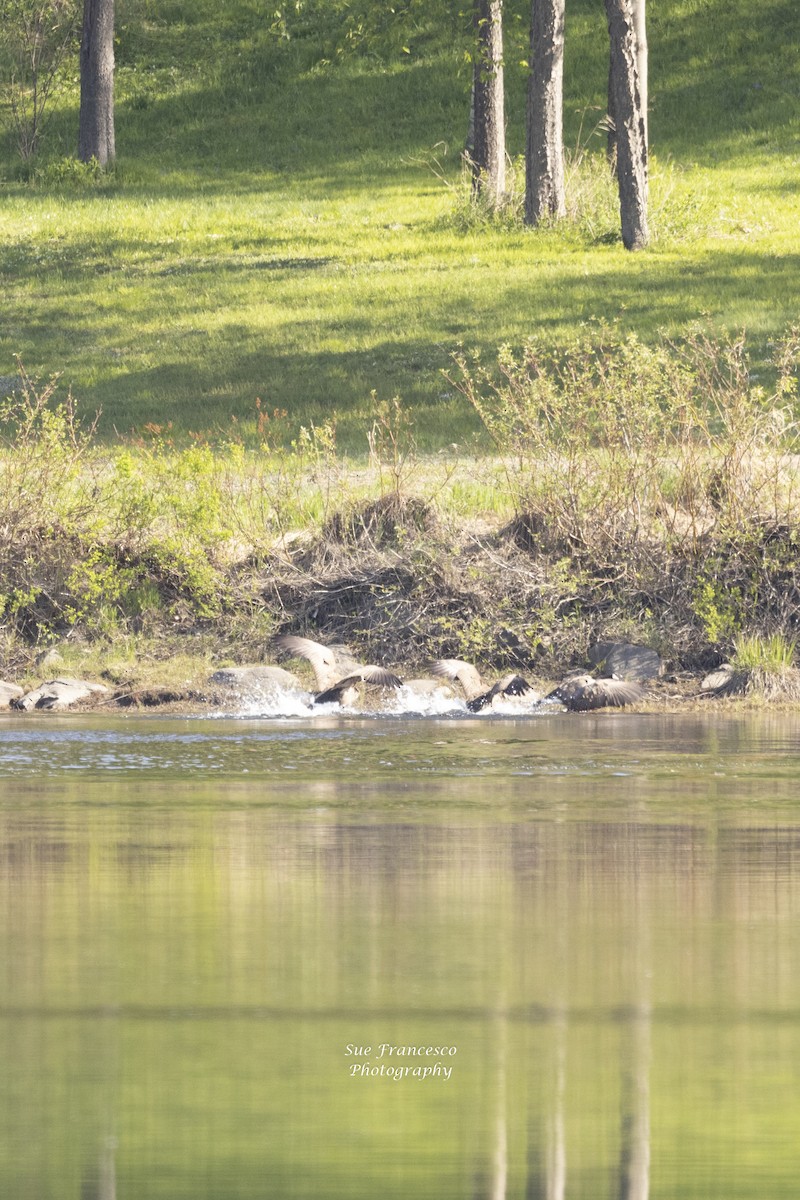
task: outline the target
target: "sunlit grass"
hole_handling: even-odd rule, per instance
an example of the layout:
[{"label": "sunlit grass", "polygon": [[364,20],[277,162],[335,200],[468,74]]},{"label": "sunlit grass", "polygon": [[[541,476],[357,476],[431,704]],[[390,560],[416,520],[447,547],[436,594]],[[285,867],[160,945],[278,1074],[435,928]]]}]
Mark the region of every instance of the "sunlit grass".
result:
[{"label": "sunlit grass", "polygon": [[[617,241],[615,196],[605,170],[601,135],[591,132],[605,92],[602,24],[589,4],[575,5],[568,34],[567,142],[571,149],[573,219],[561,230],[455,222],[466,111],[466,81],[455,49],[430,44],[424,56],[398,62],[359,58],[319,67],[309,46],[281,50],[247,26],[244,8],[176,7],[142,25],[135,4],[121,21],[117,174],[104,182],[72,178],[59,167],[74,138],[75,94],[58,109],[36,182],[19,181],[10,144],[0,165],[0,274],[6,319],[0,330],[0,375],[11,375],[14,352],[43,376],[60,369],[86,409],[102,408],[101,432],[107,437],[169,418],[177,432],[255,432],[257,403],[286,410],[289,441],[301,425],[335,416],[340,447],[363,454],[374,401],[398,393],[414,408],[420,447],[470,446],[478,430],[473,414],[442,378],[454,350],[462,346],[491,357],[502,342],[518,345],[532,333],[562,345],[585,323],[610,321],[650,342],[662,329],[678,337],[692,320],[731,330],[747,327],[756,360],[797,315],[796,109],[785,100],[798,68],[766,40],[786,25],[780,0],[765,5],[764,23],[746,39],[744,5],[726,6],[725,38],[711,37],[716,22],[681,0],[670,0],[652,21],[652,250],[633,257]],[[515,156],[521,149],[523,72],[509,57],[509,146]],[[690,61],[680,39],[697,24]]]}]

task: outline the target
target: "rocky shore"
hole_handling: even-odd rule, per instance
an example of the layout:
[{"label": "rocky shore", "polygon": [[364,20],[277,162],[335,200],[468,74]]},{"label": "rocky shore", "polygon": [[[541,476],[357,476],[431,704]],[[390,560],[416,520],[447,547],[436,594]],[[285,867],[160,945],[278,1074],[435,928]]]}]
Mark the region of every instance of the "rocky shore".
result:
[{"label": "rocky shore", "polygon": [[[20,714],[65,713],[160,713],[186,716],[247,711],[256,716],[260,707],[266,710],[264,715],[295,716],[314,712],[314,691],[305,671],[299,676],[275,664],[263,662],[221,667],[204,676],[198,663],[198,677],[191,686],[152,685],[115,687],[99,681],[60,675],[26,688],[22,683],[0,680],[0,709]],[[626,680],[641,687],[641,697],[625,707],[636,712],[679,712],[718,709],[720,700],[737,707],[796,706],[797,700],[790,694],[766,694],[763,688],[753,687],[747,674],[726,663],[706,674],[668,671],[657,652],[646,646],[621,642],[596,643],[586,651],[586,666],[597,680]],[[347,713],[386,711],[402,715],[406,687],[390,690],[365,685],[357,701],[342,708]],[[537,698],[558,686],[558,682],[531,675]],[[452,712],[467,711],[462,697],[442,684],[452,702]],[[537,701],[519,702],[512,715],[533,712]],[[419,711],[411,702],[408,711]],[[336,704],[325,708],[336,712]]]}]

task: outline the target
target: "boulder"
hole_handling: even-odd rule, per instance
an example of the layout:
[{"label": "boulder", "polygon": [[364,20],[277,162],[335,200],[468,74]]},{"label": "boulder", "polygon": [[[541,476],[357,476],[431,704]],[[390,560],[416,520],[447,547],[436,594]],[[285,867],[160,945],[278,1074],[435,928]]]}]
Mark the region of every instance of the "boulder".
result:
[{"label": "boulder", "polygon": [[91,696],[98,698],[110,694],[109,689],[102,685],[87,681],[65,678],[60,678],[43,683],[37,688],[13,700],[12,707],[28,711],[34,709],[63,710]]},{"label": "boulder", "polygon": [[716,696],[739,695],[747,692],[750,675],[747,670],[737,670],[732,664],[724,662],[707,674],[701,682],[701,694]]},{"label": "boulder", "polygon": [[19,685],[5,681],[0,681],[0,708],[9,707],[13,701],[23,695],[23,690]]},{"label": "boulder", "polygon": [[250,694],[273,693],[277,690],[298,689],[303,687],[295,674],[278,666],[260,664],[221,668],[211,674],[209,682]]},{"label": "boulder", "polygon": [[597,642],[586,651],[588,659],[598,675],[608,678],[615,676],[625,680],[642,682],[660,676],[663,672],[663,662],[657,652],[643,645],[620,642]]}]

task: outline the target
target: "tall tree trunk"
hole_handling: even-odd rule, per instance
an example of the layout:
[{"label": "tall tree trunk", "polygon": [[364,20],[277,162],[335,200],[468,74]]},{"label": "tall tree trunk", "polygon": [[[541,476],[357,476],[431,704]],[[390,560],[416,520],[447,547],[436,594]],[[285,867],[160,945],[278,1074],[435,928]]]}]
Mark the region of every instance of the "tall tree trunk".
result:
[{"label": "tall tree trunk", "polygon": [[83,28],[80,55],[81,100],[80,104],[78,158],[87,163],[94,157],[103,168],[115,159],[114,105],[114,0],[84,0]]},{"label": "tall tree trunk", "polygon": [[636,62],[636,44],[632,13],[632,0],[605,0],[610,42],[611,87],[617,148],[617,171],[623,244],[628,249],[640,249],[648,243],[647,199],[648,183],[646,129],[642,109]]},{"label": "tall tree trunk", "polygon": [[528,85],[526,132],[526,183],[525,222],[536,225],[547,216],[563,217],[566,211],[564,181],[563,136],[563,69],[565,0],[531,0],[531,68]]},{"label": "tall tree trunk", "polygon": [[472,163],[474,189],[484,194],[495,208],[499,205],[505,192],[506,147],[505,138],[502,8],[503,0],[474,0],[473,15],[477,44],[474,62],[468,149]]},{"label": "tall tree trunk", "polygon": [[649,147],[648,110],[648,53],[645,10],[646,6],[646,0],[632,0],[632,14],[636,48],[636,60],[642,117],[644,124],[644,134],[645,144]]},{"label": "tall tree trunk", "polygon": [[[648,109],[648,52],[646,28],[646,0],[632,0],[632,16],[635,38],[637,71],[642,114],[644,122],[645,145],[649,146]],[[608,81],[608,116],[607,155],[613,170],[616,171],[616,156],[617,152],[612,73],[610,59]]]}]

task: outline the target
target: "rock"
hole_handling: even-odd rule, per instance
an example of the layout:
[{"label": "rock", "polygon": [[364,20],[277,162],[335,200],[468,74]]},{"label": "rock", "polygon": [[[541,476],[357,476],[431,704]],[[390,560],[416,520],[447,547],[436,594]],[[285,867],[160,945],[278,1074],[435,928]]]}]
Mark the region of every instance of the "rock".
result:
[{"label": "rock", "polygon": [[62,655],[57,648],[53,647],[40,653],[35,660],[35,665],[39,667],[51,667],[60,665],[63,661]]},{"label": "rock", "polygon": [[518,667],[522,669],[532,669],[536,664],[535,656],[529,643],[522,638],[514,630],[503,628],[498,631],[496,638],[498,648],[503,661],[514,667]]},{"label": "rock", "polygon": [[609,678],[615,676],[625,680],[642,682],[660,676],[663,672],[663,663],[659,654],[647,646],[621,642],[597,642],[587,650],[588,661],[597,669],[598,676]]},{"label": "rock", "polygon": [[725,662],[720,665],[707,674],[701,682],[701,692],[715,694],[720,696],[741,694],[745,692],[747,688],[748,675],[747,671],[738,671],[732,664]]},{"label": "rock", "polygon": [[722,663],[706,675],[703,679],[700,686],[704,690],[715,690],[728,684],[734,672],[734,668],[732,664],[728,663]]},{"label": "rock", "polygon": [[16,698],[23,696],[23,690],[19,685],[5,681],[0,681],[0,708],[9,707]]},{"label": "rock", "polygon": [[12,707],[28,711],[34,709],[63,710],[90,696],[100,697],[109,694],[109,689],[102,685],[86,681],[67,678],[61,678],[42,683],[39,687],[12,701]]},{"label": "rock", "polygon": [[293,673],[278,666],[261,664],[255,665],[221,668],[210,675],[210,682],[232,688],[240,692],[260,694],[267,692],[272,693],[279,689],[298,689],[302,686],[297,676]]}]

